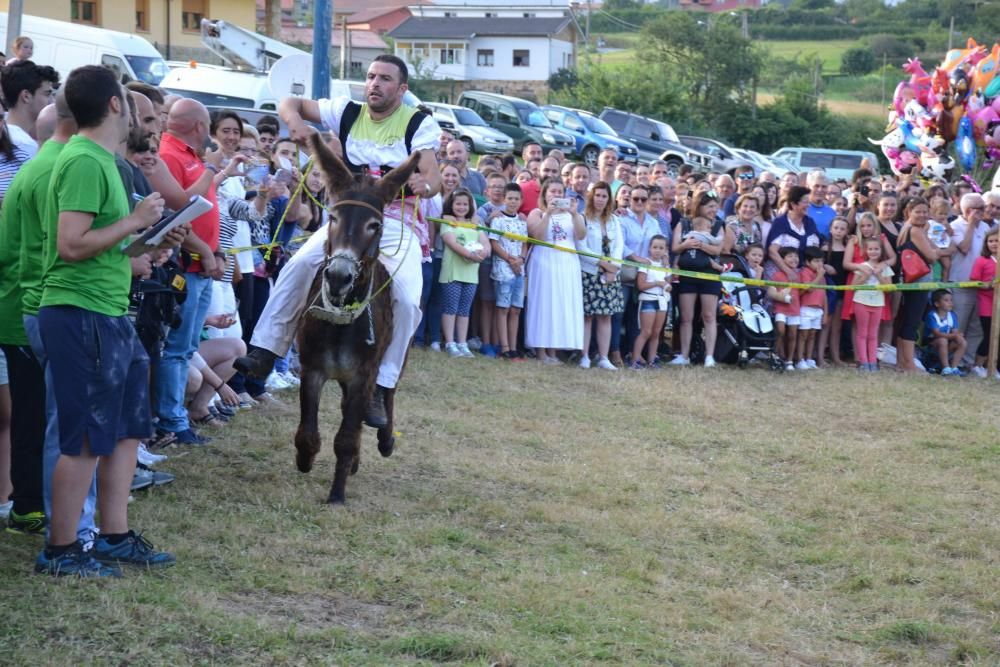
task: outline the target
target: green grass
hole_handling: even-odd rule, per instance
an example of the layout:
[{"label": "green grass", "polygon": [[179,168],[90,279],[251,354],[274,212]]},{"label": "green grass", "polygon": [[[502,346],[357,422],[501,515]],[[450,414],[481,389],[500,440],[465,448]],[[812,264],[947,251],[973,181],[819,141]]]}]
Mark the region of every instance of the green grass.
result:
[{"label": "green grass", "polygon": [[841,58],[844,51],[860,45],[859,40],[847,40],[812,41],[780,40],[758,40],[756,43],[768,50],[773,55],[787,59],[818,58],[823,62],[823,74],[840,73]]},{"label": "green grass", "polygon": [[333,509],[322,504],[331,483],[337,390],[329,387],[323,413],[325,445],[312,474],[300,475],[293,466],[294,414],[243,413],[206,449],[168,449],[175,485],[138,494],[130,509],[133,525],[178,555],[178,566],[162,573],[132,574],[120,581],[55,581],[30,574],[40,541],[0,533],[0,654],[8,665],[119,664],[555,665],[998,664],[1000,476],[998,403],[1000,383],[858,374],[847,370],[777,375],[762,370],[688,369],[619,374],[445,357],[417,350],[412,355],[397,402],[400,441],[391,459],[378,457],[372,433],[365,433],[361,471],[349,480],[347,506]]}]

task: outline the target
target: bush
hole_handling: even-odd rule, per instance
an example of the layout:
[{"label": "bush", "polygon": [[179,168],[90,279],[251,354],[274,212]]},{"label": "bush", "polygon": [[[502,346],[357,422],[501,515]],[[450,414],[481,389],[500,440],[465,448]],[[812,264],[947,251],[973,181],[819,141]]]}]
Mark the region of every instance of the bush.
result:
[{"label": "bush", "polygon": [[876,66],[875,58],[871,49],[861,47],[857,47],[846,50],[842,56],[841,69],[841,73],[847,75],[864,75],[874,70]]}]

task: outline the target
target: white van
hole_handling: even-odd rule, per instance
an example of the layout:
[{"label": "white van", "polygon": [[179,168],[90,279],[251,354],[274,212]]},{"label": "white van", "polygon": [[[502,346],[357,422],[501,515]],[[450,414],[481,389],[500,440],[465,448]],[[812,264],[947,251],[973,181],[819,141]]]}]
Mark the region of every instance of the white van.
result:
[{"label": "white van", "polygon": [[[55,68],[64,80],[74,68],[86,65],[104,65],[117,72],[123,83],[136,79],[156,86],[168,72],[168,68],[162,57],[149,41],[136,35],[51,19],[27,15],[22,15],[21,35],[30,37],[34,44],[33,61],[40,65],[49,65]],[[7,12],[0,12],[0,40],[5,40],[7,29]]]},{"label": "white van", "polygon": [[799,147],[783,147],[773,153],[773,156],[784,160],[795,166],[798,171],[807,172],[816,169],[821,169],[825,171],[828,177],[834,180],[842,179],[849,182],[855,170],[859,168],[863,159],[867,159],[874,172],[878,174],[878,159],[874,153],[866,151],[857,151],[834,149]]}]

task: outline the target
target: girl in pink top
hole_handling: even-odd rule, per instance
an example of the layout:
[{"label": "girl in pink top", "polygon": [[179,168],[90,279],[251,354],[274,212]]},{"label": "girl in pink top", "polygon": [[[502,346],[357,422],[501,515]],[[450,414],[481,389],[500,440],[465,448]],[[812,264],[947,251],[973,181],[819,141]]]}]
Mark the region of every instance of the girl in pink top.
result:
[{"label": "girl in pink top", "polygon": [[[975,366],[972,372],[979,377],[986,378],[990,372],[985,368],[991,335],[995,335],[991,327],[994,296],[993,286],[978,290],[977,298],[977,308],[982,327],[983,336],[976,353]],[[1000,244],[1000,232],[995,229],[987,233],[980,256],[976,260],[970,274],[970,280],[983,282],[991,285],[997,274],[997,251]],[[993,369],[995,378],[1000,380],[1000,369]]]}]

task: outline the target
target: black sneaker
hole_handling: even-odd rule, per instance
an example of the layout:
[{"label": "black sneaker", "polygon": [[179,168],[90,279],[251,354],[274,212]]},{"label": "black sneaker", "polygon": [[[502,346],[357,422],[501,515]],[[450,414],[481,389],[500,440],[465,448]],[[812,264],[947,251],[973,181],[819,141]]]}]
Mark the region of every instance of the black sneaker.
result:
[{"label": "black sneaker", "polygon": [[64,553],[57,556],[53,555],[44,548],[37,558],[35,565],[35,572],[41,574],[48,574],[59,577],[78,577],[82,578],[99,577],[121,577],[121,571],[117,566],[103,564],[94,559],[92,551],[84,551],[82,543],[78,541]]},{"label": "black sneaker", "polygon": [[365,420],[365,424],[373,428],[383,428],[388,425],[388,418],[385,406],[384,397],[385,388],[376,385],[372,398],[366,409]]},{"label": "black sneaker", "polygon": [[12,510],[9,514],[6,528],[7,532],[14,534],[33,535],[44,535],[47,527],[47,519],[43,511],[39,511],[27,512],[23,514],[18,514]]},{"label": "black sneaker", "polygon": [[200,435],[192,429],[188,428],[187,430],[174,433],[175,437],[174,444],[183,445],[187,445],[202,446],[210,443],[212,439],[209,437]]},{"label": "black sneaker", "polygon": [[156,551],[151,543],[141,535],[130,530],[124,540],[114,545],[109,542],[106,536],[99,535],[95,541],[92,553],[94,559],[103,564],[112,565],[124,564],[142,566],[151,568],[168,567],[175,564],[176,558],[170,553]]},{"label": "black sneaker", "polygon": [[235,368],[246,376],[255,379],[262,380],[266,380],[273,370],[274,364],[278,357],[270,351],[263,348],[254,348],[245,356],[237,358],[233,363]]}]

